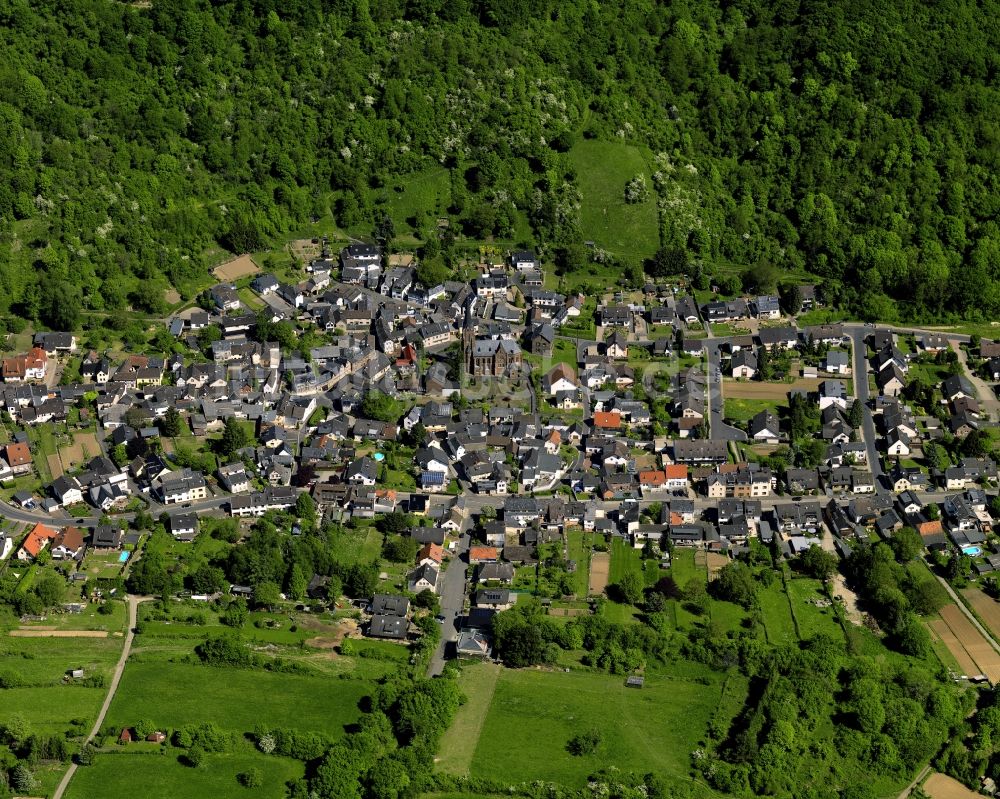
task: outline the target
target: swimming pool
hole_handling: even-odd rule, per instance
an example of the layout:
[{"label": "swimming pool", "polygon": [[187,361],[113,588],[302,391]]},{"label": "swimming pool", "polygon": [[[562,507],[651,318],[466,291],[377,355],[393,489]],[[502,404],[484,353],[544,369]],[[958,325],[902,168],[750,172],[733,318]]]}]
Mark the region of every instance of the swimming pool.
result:
[{"label": "swimming pool", "polygon": [[977,546],[967,546],[962,548],[963,555],[964,554],[972,557],[976,557],[982,554],[982,549]]},{"label": "swimming pool", "polygon": [[383,461],[385,457],[383,453],[379,452],[375,452],[372,457],[375,461],[379,462]]},{"label": "swimming pool", "polygon": [[130,552],[122,552],[119,557],[119,562],[124,563],[128,561],[130,556]]}]

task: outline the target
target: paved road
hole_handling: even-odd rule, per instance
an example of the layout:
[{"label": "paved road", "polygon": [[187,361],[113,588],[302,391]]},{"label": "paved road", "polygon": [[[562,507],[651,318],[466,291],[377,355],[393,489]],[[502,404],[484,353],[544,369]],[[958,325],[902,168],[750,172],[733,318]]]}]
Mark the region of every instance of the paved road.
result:
[{"label": "paved road", "polygon": [[719,440],[736,441],[747,441],[747,436],[745,432],[724,422],[724,398],[722,388],[721,360],[720,345],[728,340],[722,339],[708,338],[705,343],[708,359],[708,395],[707,399],[710,416],[710,438]]},{"label": "paved road", "polygon": [[455,553],[440,578],[439,596],[441,605],[441,615],[445,618],[441,624],[442,632],[441,640],[428,668],[428,677],[440,675],[444,668],[446,650],[450,642],[457,640],[458,632],[458,618],[463,614],[466,589],[466,571],[468,564],[468,550],[470,543],[470,536],[467,532],[462,535]]},{"label": "paved road", "polygon": [[[99,732],[103,724],[120,682],[127,661],[129,656],[134,637],[134,630],[136,625],[138,604],[154,598],[131,595],[127,597],[128,609],[128,625],[122,653],[113,673],[109,689],[101,708],[88,736],[88,741],[93,740]],[[66,773],[58,785],[51,799],[60,799],[68,786],[78,767],[76,763],[71,763]]]},{"label": "paved road", "polygon": [[949,337],[949,344],[957,354],[958,360],[964,369],[965,373],[977,392],[981,408],[993,420],[1000,418],[1000,401],[994,388],[981,379],[968,364],[967,352],[961,348],[959,340]]},{"label": "paved road", "polygon": [[[30,510],[14,506],[0,500],[0,515],[17,522],[32,524],[40,522],[52,528],[60,528],[70,526],[98,526],[103,515],[76,516],[72,517],[50,514],[40,508]],[[165,506],[153,502],[148,512],[155,517],[164,511],[173,512],[179,511],[194,512],[201,515],[222,509],[228,505],[230,498],[228,494],[190,503],[188,507],[177,504]],[[136,517],[134,513],[114,514],[112,519],[130,521]]]},{"label": "paved road", "polygon": [[867,347],[865,340],[868,329],[862,326],[845,326],[845,330],[852,339],[854,385],[856,397],[863,405],[863,419],[862,432],[867,451],[868,462],[874,478],[877,489],[882,492],[887,490],[880,478],[883,473],[873,416],[869,404],[868,363],[866,357]]}]

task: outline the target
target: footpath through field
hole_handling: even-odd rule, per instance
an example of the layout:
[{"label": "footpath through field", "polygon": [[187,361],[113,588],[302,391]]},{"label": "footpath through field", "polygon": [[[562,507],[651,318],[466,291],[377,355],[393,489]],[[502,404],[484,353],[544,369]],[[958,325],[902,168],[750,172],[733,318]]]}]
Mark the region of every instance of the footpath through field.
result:
[{"label": "footpath through field", "polygon": [[[128,596],[128,621],[126,635],[122,652],[113,674],[108,693],[88,736],[88,742],[95,738],[100,730],[120,682],[124,668],[129,657],[134,636],[134,630],[136,625],[138,604],[154,597]],[[53,794],[52,799],[61,799],[77,768],[75,761],[69,767]]]}]

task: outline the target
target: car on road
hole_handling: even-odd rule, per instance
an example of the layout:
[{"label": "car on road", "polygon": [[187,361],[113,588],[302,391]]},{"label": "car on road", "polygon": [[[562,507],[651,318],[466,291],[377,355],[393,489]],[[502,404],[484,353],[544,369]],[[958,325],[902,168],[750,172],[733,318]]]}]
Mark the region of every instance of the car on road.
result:
[{"label": "car on road", "polygon": [[185,508],[189,508],[191,507],[191,503],[189,502],[187,503],[185,503],[180,507]]},{"label": "car on road", "polygon": [[441,614],[439,614],[435,616],[435,620],[439,623],[443,623],[442,624],[446,621],[446,617]]}]

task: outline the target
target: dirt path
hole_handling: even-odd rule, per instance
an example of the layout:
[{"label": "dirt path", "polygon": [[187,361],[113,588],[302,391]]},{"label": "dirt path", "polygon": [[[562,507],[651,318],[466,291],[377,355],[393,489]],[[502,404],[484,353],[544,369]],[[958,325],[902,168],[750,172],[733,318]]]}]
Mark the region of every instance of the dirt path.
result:
[{"label": "dirt path", "polygon": [[107,631],[91,630],[46,630],[38,628],[18,628],[20,629],[11,630],[9,634],[13,637],[38,638],[106,638],[110,635]]},{"label": "dirt path", "polygon": [[898,799],[906,799],[910,796],[912,792],[921,782],[931,770],[931,766],[925,766],[917,775],[915,779],[900,793]]},{"label": "dirt path", "polygon": [[861,626],[863,625],[863,616],[859,608],[857,594],[847,586],[843,575],[835,573],[832,579],[834,588],[833,595],[841,597],[843,602],[847,619],[852,623]]},{"label": "dirt path", "polygon": [[[126,663],[131,652],[137,617],[137,610],[139,603],[153,599],[153,597],[128,596],[128,627],[121,655],[113,673],[108,693],[88,736],[88,741],[92,740],[99,732],[118,688]],[[61,799],[77,768],[77,763],[71,763],[66,773],[61,780],[52,796],[52,799]]]},{"label": "dirt path", "polygon": [[606,552],[595,552],[591,560],[591,566],[589,582],[589,593],[592,595],[601,595],[607,587],[610,569],[610,553]]}]

